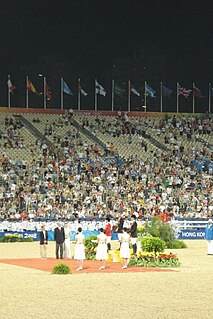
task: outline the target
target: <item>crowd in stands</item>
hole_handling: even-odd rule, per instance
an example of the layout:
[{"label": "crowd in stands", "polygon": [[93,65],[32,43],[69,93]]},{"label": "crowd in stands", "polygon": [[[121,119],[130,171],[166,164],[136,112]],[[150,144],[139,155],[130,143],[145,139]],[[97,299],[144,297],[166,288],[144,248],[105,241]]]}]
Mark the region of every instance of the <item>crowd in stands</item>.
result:
[{"label": "crowd in stands", "polygon": [[[97,144],[86,143],[81,137],[80,131],[72,125],[73,114],[67,113],[56,121],[46,124],[44,136],[52,135],[54,142],[54,146],[48,146],[45,141],[37,140],[34,150],[40,153],[39,157],[29,161],[25,161],[8,157],[6,150],[1,154],[0,165],[0,219],[5,225],[6,221],[52,220],[77,218],[104,218],[108,216],[112,219],[116,219],[119,213],[127,218],[133,214],[139,219],[146,218],[160,214],[166,214],[171,218],[182,217],[186,218],[213,217],[213,201],[212,172],[207,169],[198,169],[194,164],[194,160],[207,159],[211,161],[213,157],[208,144],[204,144],[199,150],[193,147],[185,149],[182,143],[184,137],[189,140],[199,139],[201,134],[212,136],[213,123],[211,117],[184,118],[168,117],[167,115],[160,119],[144,118],[132,120],[128,115],[119,113],[115,121],[116,125],[106,124],[105,117],[96,115],[91,122],[90,116],[82,116],[81,125],[98,137],[98,132],[107,133],[111,139],[104,149]],[[163,137],[167,150],[160,150],[153,153],[150,160],[137,157],[137,149],[128,159],[120,160],[113,142],[113,138],[121,134],[128,136],[137,134],[139,139],[145,135],[149,137],[152,133]],[[12,143],[11,147],[15,147],[14,140],[14,135],[20,125],[10,119],[5,124],[4,129]],[[65,137],[57,133],[57,126],[68,127],[68,133]],[[148,150],[145,142],[141,139],[141,146]],[[42,120],[35,117],[36,122]]]}]

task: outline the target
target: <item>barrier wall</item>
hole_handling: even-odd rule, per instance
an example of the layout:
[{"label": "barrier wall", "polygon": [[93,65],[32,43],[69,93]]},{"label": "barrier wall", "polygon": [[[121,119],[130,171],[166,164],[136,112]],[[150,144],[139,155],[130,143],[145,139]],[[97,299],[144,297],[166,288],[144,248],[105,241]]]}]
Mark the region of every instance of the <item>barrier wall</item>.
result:
[{"label": "barrier wall", "polygon": [[178,239],[184,239],[182,240],[191,239],[204,239],[205,237],[205,229],[202,229],[198,230],[182,230],[178,232]]},{"label": "barrier wall", "polygon": [[[31,238],[35,241],[39,241],[40,239],[39,231],[30,231],[20,232],[10,231],[8,232],[0,232],[0,238],[1,238],[6,234],[15,234],[22,235],[22,239]],[[84,236],[85,234],[85,238],[86,238],[93,235],[97,235],[100,233],[97,231],[83,231]],[[54,231],[48,231],[48,239],[49,241],[53,241],[54,239]],[[118,240],[118,236],[116,233],[112,233],[112,240]],[[76,231],[73,231],[71,236],[70,239],[72,241],[74,240],[76,235]]]},{"label": "barrier wall", "polygon": [[[205,228],[198,230],[180,230],[178,233],[178,239],[185,239],[183,240],[190,239],[204,239],[205,237]],[[24,239],[28,238],[32,238],[35,241],[39,241],[40,239],[39,232],[37,231],[14,232],[12,232],[12,231],[10,232],[0,232],[0,238],[1,238],[6,234],[21,234]],[[86,238],[90,236],[99,234],[99,232],[97,231],[83,231],[83,235],[84,234]],[[49,241],[53,241],[54,239],[54,232],[52,231],[48,231],[48,237]],[[112,233],[112,240],[118,240],[118,236],[117,233]],[[74,240],[76,235],[76,231],[73,231],[71,236],[70,239],[72,241]]]},{"label": "barrier wall", "polygon": [[[15,113],[22,113],[43,114],[64,114],[68,109],[64,110],[58,109],[52,109],[34,108],[30,108],[10,107],[12,108],[4,107],[0,107],[0,112]],[[207,114],[203,113],[186,113],[164,112],[163,113],[157,112],[143,112],[133,111],[129,112],[125,111],[121,111],[129,114],[128,115],[128,116],[145,117],[163,117],[161,116],[167,113],[169,116],[184,117],[204,116]],[[111,110],[106,111],[84,110],[78,110],[74,109],[74,113],[78,114],[82,114],[96,116],[96,115],[109,116],[116,116],[118,115],[118,111],[109,111]]]}]

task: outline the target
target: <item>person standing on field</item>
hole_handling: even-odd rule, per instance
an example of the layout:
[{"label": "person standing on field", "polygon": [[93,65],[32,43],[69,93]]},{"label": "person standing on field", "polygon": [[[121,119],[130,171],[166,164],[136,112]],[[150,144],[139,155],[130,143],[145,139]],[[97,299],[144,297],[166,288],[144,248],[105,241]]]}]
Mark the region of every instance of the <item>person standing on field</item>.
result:
[{"label": "person standing on field", "polygon": [[130,230],[131,238],[131,243],[133,247],[133,254],[136,255],[137,251],[137,226],[136,217],[137,216],[133,215],[132,214],[131,219],[132,222]]},{"label": "person standing on field", "polygon": [[64,247],[64,258],[71,258],[70,243],[70,238],[72,234],[71,230],[70,230],[68,222],[65,222],[64,227],[65,236]]},{"label": "person standing on field", "polygon": [[205,238],[207,241],[207,247],[208,251],[207,254],[209,255],[213,255],[213,223],[211,218],[210,220],[209,218],[208,223],[205,230]]},{"label": "person standing on field", "polygon": [[56,258],[59,259],[59,249],[60,251],[60,259],[63,259],[63,249],[65,238],[65,234],[64,229],[61,225],[61,222],[58,222],[58,227],[55,228],[54,233],[54,239],[56,242]]},{"label": "person standing on field", "polygon": [[41,226],[40,237],[40,255],[42,259],[46,259],[47,257],[47,253],[48,237],[48,232],[49,231],[45,230],[45,226],[43,225]]},{"label": "person standing on field", "polygon": [[108,217],[106,218],[105,233],[107,237],[107,247],[108,253],[111,249],[111,238],[112,234],[111,229],[110,218]]}]

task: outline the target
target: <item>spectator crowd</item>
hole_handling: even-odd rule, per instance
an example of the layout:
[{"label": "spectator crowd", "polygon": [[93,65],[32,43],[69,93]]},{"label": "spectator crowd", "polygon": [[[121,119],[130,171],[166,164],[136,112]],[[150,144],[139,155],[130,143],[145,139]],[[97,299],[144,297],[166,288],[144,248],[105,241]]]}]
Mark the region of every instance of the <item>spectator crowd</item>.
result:
[{"label": "spectator crowd", "polygon": [[[72,125],[72,116],[66,114],[59,120],[61,126],[68,126],[69,130],[67,136],[60,136],[55,129],[58,123],[49,123],[45,127],[45,135],[51,135],[54,141],[54,145],[49,147],[45,141],[38,140],[33,150],[40,155],[29,161],[8,157],[6,149],[2,152],[0,160],[0,229],[17,228],[26,229],[38,227],[40,220],[55,221],[60,220],[106,218],[116,219],[119,213],[127,218],[134,214],[138,219],[147,218],[163,213],[172,218],[201,218],[213,217],[213,204],[212,171],[207,167],[197,167],[194,161],[212,161],[211,144],[203,142],[202,148],[189,147],[185,148],[182,142],[185,138],[189,141],[193,140],[200,141],[203,135],[212,136],[212,120],[209,116],[193,118],[178,118],[165,116],[159,119],[147,118],[133,120],[126,114],[119,113],[113,126],[106,123],[104,116],[96,116],[92,119],[88,116],[82,117],[81,125],[97,136],[101,132],[109,135],[109,142],[104,149],[96,143],[87,143],[82,137],[80,131]],[[112,139],[121,134],[128,137],[127,148],[131,141],[131,136],[137,134],[139,141],[141,136],[160,136],[168,149],[153,152],[149,158],[145,159],[137,157],[137,149],[129,158],[120,159]],[[21,147],[21,137],[17,145],[13,136],[21,124],[9,120],[9,124],[5,121],[5,131],[11,143],[10,147]],[[141,140],[145,151],[150,152],[145,142]],[[54,227],[54,222],[50,222],[49,228]],[[83,230],[89,227],[83,224]],[[35,121],[41,121],[38,117]],[[27,223],[31,222],[31,227]]]}]

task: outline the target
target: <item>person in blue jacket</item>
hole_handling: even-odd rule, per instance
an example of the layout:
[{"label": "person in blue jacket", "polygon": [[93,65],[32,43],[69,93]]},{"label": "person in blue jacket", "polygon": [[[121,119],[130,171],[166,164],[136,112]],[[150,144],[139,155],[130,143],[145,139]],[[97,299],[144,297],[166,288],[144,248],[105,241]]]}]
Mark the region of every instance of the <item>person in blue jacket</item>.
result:
[{"label": "person in blue jacket", "polygon": [[211,218],[210,220],[209,218],[208,223],[205,230],[205,238],[207,241],[208,255],[213,255],[213,222]]}]

